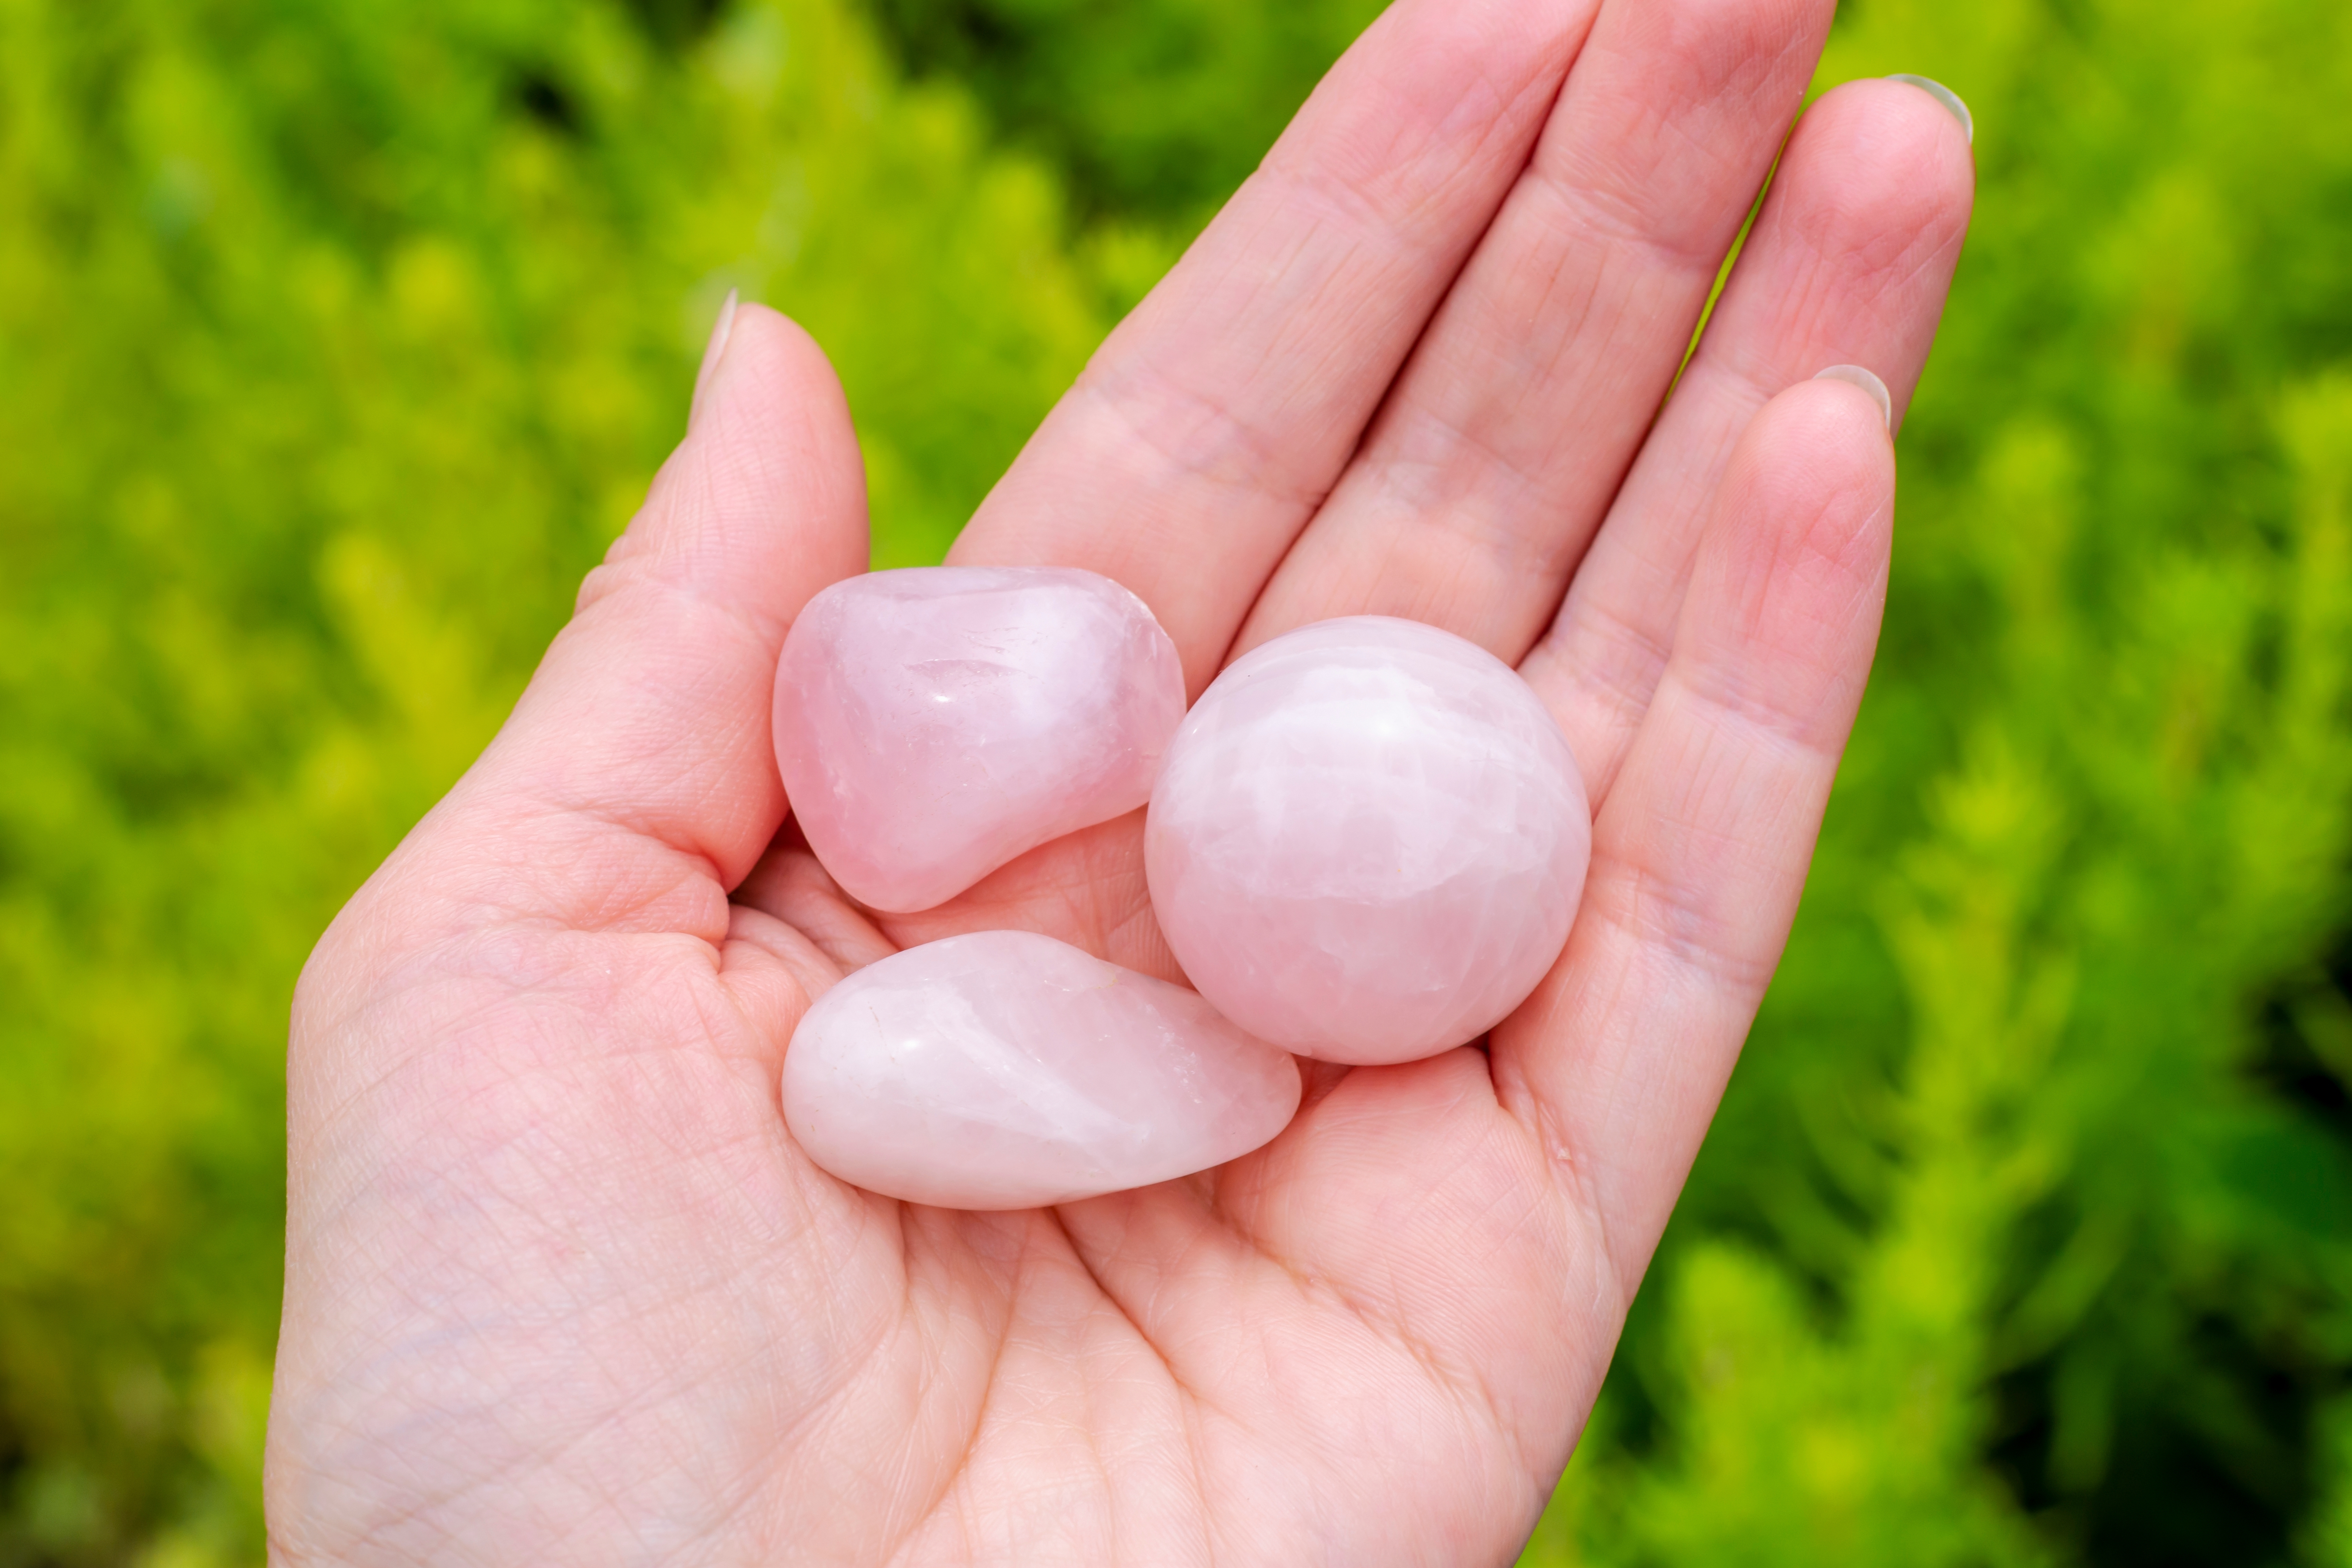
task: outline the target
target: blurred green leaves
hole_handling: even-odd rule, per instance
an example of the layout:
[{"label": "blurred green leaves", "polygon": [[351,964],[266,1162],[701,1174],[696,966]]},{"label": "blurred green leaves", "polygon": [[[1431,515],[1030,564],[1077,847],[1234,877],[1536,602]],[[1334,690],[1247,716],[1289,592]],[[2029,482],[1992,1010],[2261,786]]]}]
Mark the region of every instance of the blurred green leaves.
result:
[{"label": "blurred green leaves", "polygon": [[925,77],[965,83],[986,101],[1004,136],[1046,155],[1064,171],[1083,210],[1091,216],[1150,214],[1190,230],[1204,221],[1257,163],[1327,68],[1381,8],[1376,0],[1292,0],[1275,5],[1242,0],[873,0],[874,11],[909,67]]}]

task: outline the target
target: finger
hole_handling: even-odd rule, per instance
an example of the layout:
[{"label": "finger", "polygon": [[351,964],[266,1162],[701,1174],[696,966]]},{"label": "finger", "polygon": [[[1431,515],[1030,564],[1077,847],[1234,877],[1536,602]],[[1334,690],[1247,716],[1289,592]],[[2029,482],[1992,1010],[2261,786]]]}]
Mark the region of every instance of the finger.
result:
[{"label": "finger", "polygon": [[1395,615],[1445,626],[1516,665],[1544,628],[1669,387],[1712,285],[1798,109],[1828,27],[1832,0],[1642,0],[1606,6],[1573,70],[1532,161],[1420,344],[1356,458],[1253,609],[1235,652],[1309,621],[1357,612]]},{"label": "finger", "polygon": [[1877,405],[1853,384],[1820,380],[1788,389],[1750,423],[1729,463],[1676,630],[1674,654],[1614,790],[1596,819],[1593,862],[1566,953],[1529,1002],[1491,1035],[1496,1086],[1505,1105],[1530,1125],[1598,1223],[1621,1286],[1638,1280],[1698,1145],[1787,937],[1834,773],[1868,671],[1885,596],[1894,488],[1893,453]]},{"label": "finger", "polygon": [[1160,286],[1111,337],[968,526],[950,556],[961,563],[1076,564],[1111,575],[1144,597],[1177,642],[1193,691],[1207,683],[1270,571],[1332,484],[1404,357],[1519,172],[1588,26],[1598,0],[1398,0],[1336,66],[1256,172]]},{"label": "finger", "polygon": [[1741,432],[1769,399],[1829,364],[1867,366],[1888,384],[1898,427],[1932,343],[1969,217],[1974,172],[1965,131],[1935,98],[1894,81],[1861,81],[1836,89],[1811,109],[1791,140],[1771,193],[1701,343],[1577,574],[1553,626],[1522,667],[1560,718],[1596,804],[1604,800],[1664,666],[1697,539]]},{"label": "finger", "polygon": [[706,379],[688,436],[657,476],[643,510],[583,586],[576,616],[555,640],[508,723],[446,809],[480,826],[498,878],[532,908],[593,924],[631,921],[683,889],[716,942],[727,913],[707,885],[733,886],[757,861],[785,813],[771,743],[770,702],[782,639],[801,605],[824,585],[862,569],[866,552],[862,468],[839,383],[813,339],[778,313],[749,304],[740,310]]}]

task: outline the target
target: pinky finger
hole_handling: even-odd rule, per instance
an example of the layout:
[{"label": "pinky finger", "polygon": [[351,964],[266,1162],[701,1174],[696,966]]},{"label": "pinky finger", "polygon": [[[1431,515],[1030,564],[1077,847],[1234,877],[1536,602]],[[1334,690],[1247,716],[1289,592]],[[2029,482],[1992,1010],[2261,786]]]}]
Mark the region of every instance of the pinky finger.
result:
[{"label": "pinky finger", "polygon": [[[1626,1297],[1640,1278],[1708,1124],[1790,931],[1825,805],[1874,652],[1885,591],[1895,483],[1894,455],[1874,377],[1831,375],[1784,390],[1748,426],[1722,479],[1680,613],[1667,669],[1595,826],[1592,868],[1568,951],[1534,996],[1493,1034],[1493,1063],[1503,1102],[1540,1135],[1573,1201],[1588,1206]],[[1570,693],[1542,692],[1557,710]]]}]

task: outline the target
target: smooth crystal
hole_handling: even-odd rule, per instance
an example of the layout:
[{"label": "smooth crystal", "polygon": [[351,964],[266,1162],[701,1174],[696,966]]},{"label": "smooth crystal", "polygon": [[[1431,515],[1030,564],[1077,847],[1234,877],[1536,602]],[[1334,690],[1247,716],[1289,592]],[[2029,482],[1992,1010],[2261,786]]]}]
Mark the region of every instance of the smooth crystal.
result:
[{"label": "smooth crystal", "polygon": [[1227,668],[1200,699],[1171,743],[1151,801],[1146,834],[1148,885],[1160,924],[1188,978],[1221,1013],[1252,1034],[1303,1055],[1360,1065],[1413,1060],[1476,1038],[1524,1000],[1559,954],[1580,900],[1590,851],[1591,817],[1581,777],[1556,721],[1513,669],[1465,639],[1412,621],[1365,616],[1318,623],[1265,644]]},{"label": "smooth crystal", "polygon": [[939,905],[1030,847],[1143,805],[1167,742],[1184,712],[1183,678],[1176,648],[1140,599],[1107,577],[1076,569],[936,567],[880,572],[842,581],[813,597],[792,627],[779,661],[773,736],[786,795],[814,855],[850,896],[878,910],[907,912]]},{"label": "smooth crystal", "polygon": [[905,1201],[974,1210],[1040,1206],[1161,1182],[1218,1165],[1264,1145],[1286,1125],[1298,1103],[1302,1083],[1293,1057],[1235,1028],[1192,992],[1111,964],[1043,934],[985,931],[910,948],[856,972],[819,998],[793,1035],[782,1071],[783,1109],[793,1137],[818,1165],[851,1184]]}]

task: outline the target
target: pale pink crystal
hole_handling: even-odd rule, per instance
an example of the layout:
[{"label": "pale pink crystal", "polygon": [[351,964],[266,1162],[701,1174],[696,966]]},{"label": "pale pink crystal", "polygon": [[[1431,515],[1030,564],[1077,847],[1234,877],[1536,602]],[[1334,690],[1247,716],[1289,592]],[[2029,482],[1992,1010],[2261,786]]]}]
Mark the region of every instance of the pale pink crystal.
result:
[{"label": "pale pink crystal", "polygon": [[782,1071],[783,1108],[793,1136],[816,1164],[854,1185],[908,1201],[971,1210],[1034,1207],[1156,1183],[1218,1165],[1264,1145],[1286,1126],[1300,1100],[1300,1075],[1292,1057],[1234,1028],[1192,992],[1111,964],[1040,933],[986,931],[908,949],[854,973],[818,999],[793,1035]]},{"label": "pale pink crystal", "polygon": [[938,905],[1032,847],[1143,805],[1166,744],[1184,712],[1183,677],[1175,647],[1139,598],[1109,579],[1076,569],[934,567],[880,572],[839,582],[812,598],[790,631],[779,663],[773,734],[786,796],[816,858],[850,895],[876,910],[904,913]]},{"label": "pale pink crystal", "polygon": [[1146,835],[1149,889],[1160,926],[1192,984],[1226,1016],[1251,1033],[1302,1055],[1361,1065],[1416,1059],[1475,1038],[1519,1005],[1558,957],[1579,902],[1591,845],[1591,816],[1580,772],[1554,720],[1514,670],[1466,640],[1415,622],[1366,616],[1318,623],[1271,641],[1231,665],[1199,700],[1171,744],[1152,797]]}]

